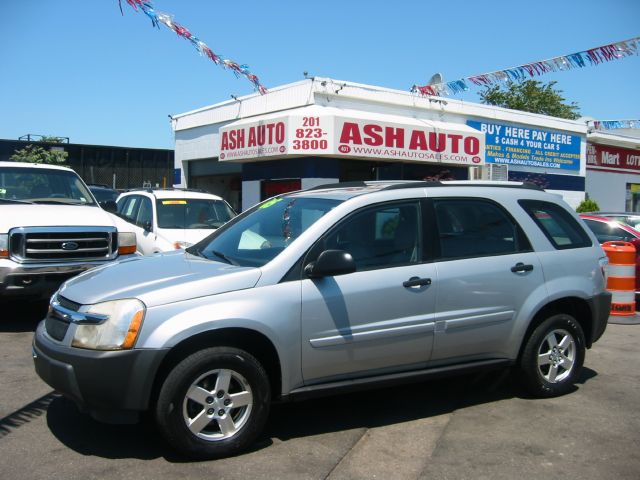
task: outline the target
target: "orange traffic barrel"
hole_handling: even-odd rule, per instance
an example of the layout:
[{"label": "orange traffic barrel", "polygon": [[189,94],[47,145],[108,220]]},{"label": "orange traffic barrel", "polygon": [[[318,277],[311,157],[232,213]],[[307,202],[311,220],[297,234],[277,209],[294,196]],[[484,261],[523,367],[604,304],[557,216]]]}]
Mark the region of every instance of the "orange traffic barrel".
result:
[{"label": "orange traffic barrel", "polygon": [[620,241],[603,242],[602,247],[608,257],[609,263],[606,269],[607,277],[607,290],[612,293],[612,301],[610,315],[627,316],[635,315],[635,280],[636,258],[636,251],[635,247],[632,243]]}]

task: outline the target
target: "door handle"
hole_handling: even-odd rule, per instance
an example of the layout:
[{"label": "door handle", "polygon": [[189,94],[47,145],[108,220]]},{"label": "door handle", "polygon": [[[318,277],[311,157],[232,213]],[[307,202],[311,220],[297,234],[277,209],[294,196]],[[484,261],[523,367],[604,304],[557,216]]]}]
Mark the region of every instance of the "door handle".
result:
[{"label": "door handle", "polygon": [[530,264],[525,264],[521,262],[520,262],[515,265],[515,266],[511,267],[511,271],[515,273],[525,272],[532,271],[534,267]]},{"label": "door handle", "polygon": [[424,286],[431,285],[432,281],[430,278],[411,277],[409,280],[403,282],[403,286],[407,288],[420,286]]}]

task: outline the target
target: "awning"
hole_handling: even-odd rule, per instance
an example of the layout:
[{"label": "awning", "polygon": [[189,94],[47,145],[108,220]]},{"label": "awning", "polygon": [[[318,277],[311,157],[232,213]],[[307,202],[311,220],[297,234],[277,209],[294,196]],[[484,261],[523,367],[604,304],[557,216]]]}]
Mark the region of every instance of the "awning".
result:
[{"label": "awning", "polygon": [[238,120],[220,129],[220,161],[232,161],[245,162],[302,156],[317,156],[346,157],[358,159],[378,159],[387,161],[450,164],[475,166],[485,164],[485,134],[464,124],[437,121],[419,118],[349,109],[313,105],[307,107]]}]

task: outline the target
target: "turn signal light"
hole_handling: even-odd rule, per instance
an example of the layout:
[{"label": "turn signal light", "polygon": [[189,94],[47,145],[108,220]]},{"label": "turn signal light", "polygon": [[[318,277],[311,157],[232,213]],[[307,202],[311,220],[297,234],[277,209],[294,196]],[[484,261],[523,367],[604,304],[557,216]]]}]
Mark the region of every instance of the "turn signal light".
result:
[{"label": "turn signal light", "polygon": [[118,251],[119,255],[132,254],[136,253],[136,248],[135,244],[130,246],[126,245],[127,246],[120,246],[118,247]]}]

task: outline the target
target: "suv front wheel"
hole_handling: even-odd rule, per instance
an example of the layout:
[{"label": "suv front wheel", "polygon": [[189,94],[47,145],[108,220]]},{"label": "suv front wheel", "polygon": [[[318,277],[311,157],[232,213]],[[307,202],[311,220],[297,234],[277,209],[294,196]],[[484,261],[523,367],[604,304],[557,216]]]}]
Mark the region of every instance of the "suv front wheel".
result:
[{"label": "suv front wheel", "polygon": [[267,375],[263,367],[252,355],[239,349],[224,347],[213,347],[196,352],[177,364],[169,374],[161,387],[155,410],[156,422],[161,433],[171,445],[189,457],[200,459],[212,459],[234,454],[250,445],[261,432],[268,415],[270,400],[270,388]]},{"label": "suv front wheel", "polygon": [[523,374],[523,380],[528,390],[537,397],[552,397],[562,395],[571,391],[575,382],[581,371],[585,355],[585,337],[581,326],[572,316],[565,314],[557,314],[548,318],[535,328],[526,341],[520,361],[520,367]]}]

